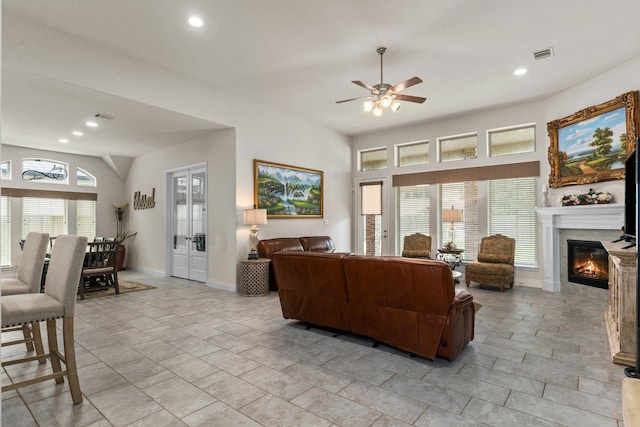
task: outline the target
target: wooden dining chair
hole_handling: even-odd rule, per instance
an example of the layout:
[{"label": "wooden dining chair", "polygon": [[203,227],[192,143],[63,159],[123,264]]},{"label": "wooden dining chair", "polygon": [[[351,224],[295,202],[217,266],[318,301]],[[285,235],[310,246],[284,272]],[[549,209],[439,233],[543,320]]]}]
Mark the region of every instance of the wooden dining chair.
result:
[{"label": "wooden dining chair", "polygon": [[[41,288],[41,282],[49,238],[49,233],[29,232],[22,245],[22,253],[18,263],[17,273],[15,278],[3,278],[0,282],[0,296],[35,293],[39,293]],[[25,343],[28,351],[32,351],[35,349],[38,355],[44,354],[40,328],[38,321],[33,323],[21,325],[19,328],[9,328],[2,332],[10,332],[15,329],[21,329],[23,333],[23,339],[3,342],[2,346]],[[41,363],[45,362],[45,358],[40,358]]]},{"label": "wooden dining chair", "polygon": [[80,280],[79,289],[80,299],[85,300],[85,292],[89,289],[99,289],[111,286],[115,288],[116,295],[120,293],[117,272],[117,267],[116,262],[119,245],[116,241],[88,242],[84,264]]},{"label": "wooden dining chair", "polygon": [[[59,235],[52,252],[44,293],[35,293],[5,296],[0,299],[0,308],[2,313],[1,328],[13,327],[46,320],[49,353],[42,355],[50,360],[53,373],[48,374],[39,369],[37,373],[42,375],[3,386],[2,392],[53,379],[58,383],[64,382],[64,376],[68,378],[69,386],[73,402],[78,403],[83,402],[78,378],[75,354],[74,331],[74,316],[76,301],[76,294],[86,249],[87,237]],[[31,362],[41,358],[37,356],[2,361],[2,367],[11,365]],[[59,318],[63,319],[62,329],[64,353],[59,352],[56,323]],[[61,363],[64,363],[66,369],[62,370]]]}]

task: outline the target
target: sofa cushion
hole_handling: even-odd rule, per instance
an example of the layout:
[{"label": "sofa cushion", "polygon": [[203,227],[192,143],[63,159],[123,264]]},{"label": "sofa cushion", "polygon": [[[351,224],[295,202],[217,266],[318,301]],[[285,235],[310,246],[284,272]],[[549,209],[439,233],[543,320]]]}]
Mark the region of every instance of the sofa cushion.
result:
[{"label": "sofa cushion", "polygon": [[349,294],[349,309],[351,313],[352,332],[374,337],[379,340],[413,353],[424,355],[431,359],[435,358],[450,308],[455,297],[453,280],[451,270],[446,263],[438,261],[419,260],[396,257],[375,257],[354,256],[343,259]]},{"label": "sofa cushion", "polygon": [[300,237],[300,241],[305,251],[316,252],[324,252],[333,253],[335,250],[335,245],[331,237],[327,236],[308,236],[306,237]]},{"label": "sofa cushion", "polygon": [[306,321],[317,325],[350,331],[347,288],[342,263],[345,254],[333,254],[325,253],[281,251],[273,254],[272,261],[279,288],[278,293],[284,317]]}]

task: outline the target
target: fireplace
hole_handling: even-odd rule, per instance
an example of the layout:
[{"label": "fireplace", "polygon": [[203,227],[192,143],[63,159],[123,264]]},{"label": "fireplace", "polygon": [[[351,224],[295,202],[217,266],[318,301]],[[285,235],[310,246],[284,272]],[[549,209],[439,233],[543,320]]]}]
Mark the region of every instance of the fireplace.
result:
[{"label": "fireplace", "polygon": [[604,289],[608,289],[608,254],[600,242],[596,241],[576,240],[567,240],[568,248],[568,261],[567,266],[569,282],[577,283]]}]

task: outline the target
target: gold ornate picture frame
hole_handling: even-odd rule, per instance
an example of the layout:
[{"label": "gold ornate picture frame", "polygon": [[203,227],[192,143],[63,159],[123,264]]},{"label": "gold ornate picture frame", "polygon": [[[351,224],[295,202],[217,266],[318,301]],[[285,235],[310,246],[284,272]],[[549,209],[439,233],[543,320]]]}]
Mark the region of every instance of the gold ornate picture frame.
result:
[{"label": "gold ornate picture frame", "polygon": [[612,180],[623,179],[625,174],[624,163],[626,159],[635,149],[640,119],[638,113],[638,91],[630,91],[604,103],[586,108],[562,119],[558,119],[547,123],[547,129],[550,140],[548,154],[551,170],[549,178],[549,187],[553,188]]},{"label": "gold ornate picture frame", "polygon": [[324,184],[322,171],[303,168],[258,160],[254,160],[254,203],[257,209],[267,209],[267,218],[323,218],[323,196]]}]

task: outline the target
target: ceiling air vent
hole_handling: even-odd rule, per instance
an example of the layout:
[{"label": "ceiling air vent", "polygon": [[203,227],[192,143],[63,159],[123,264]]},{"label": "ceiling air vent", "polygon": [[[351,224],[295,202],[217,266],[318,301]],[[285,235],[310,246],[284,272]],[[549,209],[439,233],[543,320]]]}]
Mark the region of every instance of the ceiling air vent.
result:
[{"label": "ceiling air vent", "polygon": [[550,57],[553,56],[553,48],[548,48],[546,49],[545,49],[533,52],[534,59],[537,60],[545,59]]},{"label": "ceiling air vent", "polygon": [[95,118],[97,118],[107,120],[112,120],[114,117],[111,115],[100,113],[96,113],[92,116]]}]

